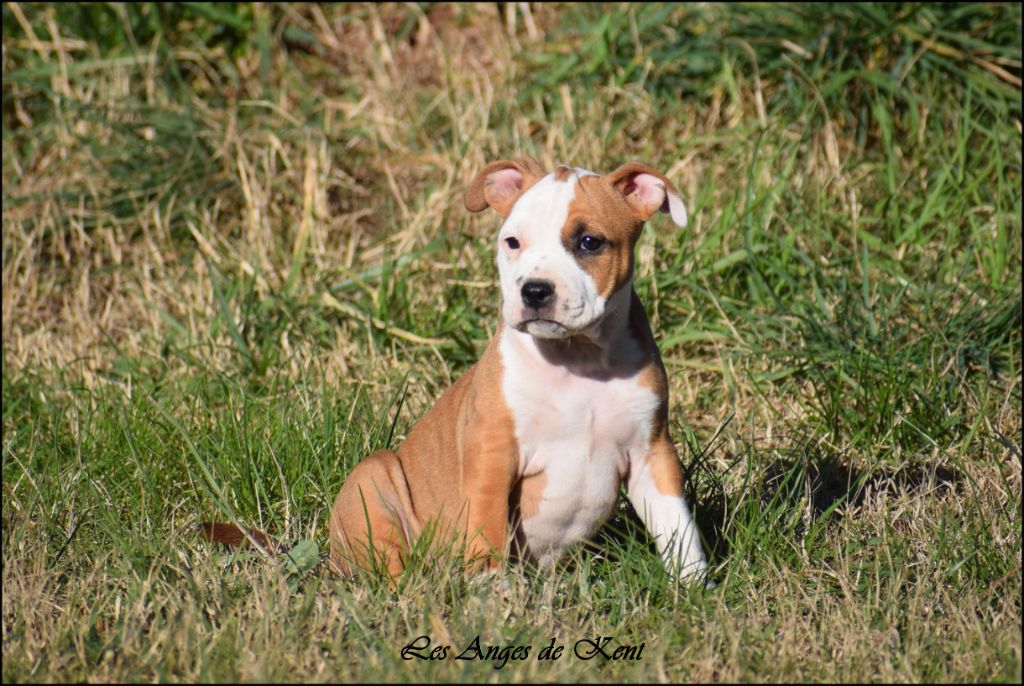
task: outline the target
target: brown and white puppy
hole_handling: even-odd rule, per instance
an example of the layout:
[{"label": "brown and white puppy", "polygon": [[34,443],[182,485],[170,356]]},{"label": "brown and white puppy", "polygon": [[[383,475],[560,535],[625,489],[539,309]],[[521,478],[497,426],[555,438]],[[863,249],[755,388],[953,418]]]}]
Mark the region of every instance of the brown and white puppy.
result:
[{"label": "brown and white puppy", "polygon": [[594,534],[615,508],[620,484],[626,482],[629,498],[653,537],[670,572],[684,578],[703,577],[707,561],[683,494],[680,462],[668,432],[667,376],[642,306],[632,287],[635,245],[645,221],[658,211],[666,212],[678,226],[686,225],[686,210],[672,184],[659,172],[632,162],[605,176],[564,165],[547,174],[535,160],[524,158],[489,163],[472,181],[464,202],[472,213],[494,208],[503,219],[496,244],[502,299],[502,322],[479,362],[458,379],[414,427],[398,451],[379,450],[359,463],[345,481],[334,503],[330,521],[331,563],[336,572],[351,573],[353,566],[385,568],[393,577],[401,572],[409,550],[427,526],[465,542],[466,558],[491,567],[510,552],[543,566],[552,565],[569,546]]}]

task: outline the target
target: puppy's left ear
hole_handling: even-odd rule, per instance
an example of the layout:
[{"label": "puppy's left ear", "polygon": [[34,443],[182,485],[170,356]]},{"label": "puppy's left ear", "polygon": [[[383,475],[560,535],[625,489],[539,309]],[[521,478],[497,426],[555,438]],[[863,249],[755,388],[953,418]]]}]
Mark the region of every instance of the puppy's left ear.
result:
[{"label": "puppy's left ear", "polygon": [[686,227],[688,219],[686,208],[674,186],[664,175],[645,165],[637,162],[630,162],[621,166],[606,177],[608,183],[622,193],[634,214],[641,222],[646,221],[657,211],[666,212],[677,226]]}]

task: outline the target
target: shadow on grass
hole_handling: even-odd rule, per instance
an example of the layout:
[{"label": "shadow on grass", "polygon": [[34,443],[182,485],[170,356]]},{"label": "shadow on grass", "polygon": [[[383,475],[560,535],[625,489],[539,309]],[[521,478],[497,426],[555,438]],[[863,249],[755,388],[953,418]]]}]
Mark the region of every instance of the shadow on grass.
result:
[{"label": "shadow on grass", "polygon": [[[884,494],[890,497],[928,493],[941,497],[957,487],[963,478],[955,469],[937,465],[906,466],[897,468],[858,469],[833,454],[816,458],[802,459],[778,459],[766,465],[752,493],[738,493],[733,499],[740,502],[730,503],[720,488],[716,490],[697,514],[698,525],[706,535],[712,558],[724,561],[730,554],[729,510],[760,514],[766,523],[794,522],[785,532],[801,538],[813,524],[833,526],[846,517],[856,516],[867,498]],[[740,526],[746,525],[750,520],[750,515],[740,520]],[[743,499],[750,501],[744,509]]]},{"label": "shadow on grass", "polygon": [[[883,494],[893,498],[908,494],[931,494],[940,498],[959,488],[964,477],[953,468],[939,465],[908,466],[894,469],[882,468],[860,471],[836,456],[828,455],[816,458],[778,458],[757,469],[758,475],[748,481],[747,487],[731,494],[726,493],[718,474],[714,473],[701,455],[691,465],[686,477],[686,496],[712,565],[722,563],[734,553],[734,540],[769,528],[773,535],[802,537],[814,525],[832,527],[846,517],[855,517],[866,500]],[[598,555],[612,561],[618,560],[633,544],[640,543],[653,555],[658,555],[656,546],[634,508],[626,502],[585,547],[585,554]]]}]

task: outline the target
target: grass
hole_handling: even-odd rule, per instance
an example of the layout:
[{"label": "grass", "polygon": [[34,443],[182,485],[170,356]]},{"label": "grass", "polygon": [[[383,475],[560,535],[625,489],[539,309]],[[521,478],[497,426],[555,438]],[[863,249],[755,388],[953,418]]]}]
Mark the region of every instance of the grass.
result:
[{"label": "grass", "polygon": [[[363,5],[44,5],[3,5],[3,681],[234,681],[1007,681],[1021,680],[1021,14],[1019,5]],[[418,557],[395,592],[378,578],[336,580],[323,565],[297,575],[279,560],[212,547],[195,534],[198,521],[228,518],[325,549],[328,509],[347,472],[375,447],[396,446],[437,395],[477,359],[497,323],[492,216],[468,216],[460,200],[470,177],[488,161],[520,154],[607,171],[630,159],[646,160],[677,182],[692,216],[685,231],[654,220],[637,245],[637,282],[669,370],[672,430],[686,468],[688,492],[715,568],[715,589],[675,588],[625,502],[596,545],[581,547],[555,575],[509,569],[506,588],[446,561]],[[644,645],[637,660],[579,659],[573,647],[605,637],[608,649]],[[528,659],[456,660],[478,636],[481,648],[530,646]],[[450,650],[446,661],[402,660],[401,649],[423,635]],[[536,659],[552,641],[565,649],[559,660]]]}]

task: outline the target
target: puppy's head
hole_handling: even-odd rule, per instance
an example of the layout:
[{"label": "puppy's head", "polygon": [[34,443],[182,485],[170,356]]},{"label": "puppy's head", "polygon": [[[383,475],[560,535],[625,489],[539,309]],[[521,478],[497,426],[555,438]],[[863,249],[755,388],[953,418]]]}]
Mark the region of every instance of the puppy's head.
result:
[{"label": "puppy's head", "polygon": [[604,176],[583,169],[561,166],[548,174],[534,159],[520,158],[489,163],[472,181],[465,197],[466,208],[475,213],[492,206],[504,219],[498,235],[498,264],[502,293],[502,315],[508,325],[540,338],[565,338],[588,332],[605,318],[608,301],[633,278],[633,249],[645,221],[658,211],[668,213],[677,226],[686,226],[687,213],[678,193],[663,174],[633,161]]}]

